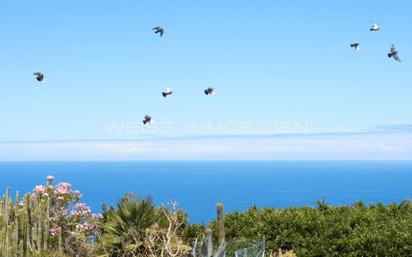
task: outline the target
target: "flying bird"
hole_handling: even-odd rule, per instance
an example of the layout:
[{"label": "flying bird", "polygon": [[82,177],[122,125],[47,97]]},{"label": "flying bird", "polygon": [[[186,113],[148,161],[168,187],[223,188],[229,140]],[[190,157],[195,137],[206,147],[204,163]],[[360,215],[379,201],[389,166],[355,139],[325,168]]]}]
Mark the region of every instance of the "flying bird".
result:
[{"label": "flying bird", "polygon": [[46,79],[43,73],[39,72],[32,73],[34,74],[32,75],[36,76],[36,80],[44,84],[46,83]]},{"label": "flying bird", "polygon": [[164,91],[162,93],[163,97],[167,97],[167,96],[172,94],[172,92],[170,88],[168,87],[166,87]]},{"label": "flying bird", "polygon": [[379,26],[374,22],[371,24],[370,31],[371,31],[375,32],[380,30]]},{"label": "flying bird", "polygon": [[390,53],[388,53],[388,57],[391,58],[393,57],[394,59],[395,60],[399,62],[401,62],[400,58],[398,54],[398,52],[393,44],[392,44],[390,49]]},{"label": "flying bird", "polygon": [[164,33],[164,29],[162,27],[158,26],[154,28],[153,29],[156,34],[159,33],[160,33],[160,37],[162,37]]},{"label": "flying bird", "polygon": [[208,95],[214,95],[215,93],[214,94],[214,89],[210,87],[205,90],[204,91],[205,94]]},{"label": "flying bird", "polygon": [[349,46],[357,51],[361,50],[360,49],[360,43],[354,43]]},{"label": "flying bird", "polygon": [[148,115],[145,115],[144,120],[142,121],[145,126],[147,123],[152,124],[152,117]]}]

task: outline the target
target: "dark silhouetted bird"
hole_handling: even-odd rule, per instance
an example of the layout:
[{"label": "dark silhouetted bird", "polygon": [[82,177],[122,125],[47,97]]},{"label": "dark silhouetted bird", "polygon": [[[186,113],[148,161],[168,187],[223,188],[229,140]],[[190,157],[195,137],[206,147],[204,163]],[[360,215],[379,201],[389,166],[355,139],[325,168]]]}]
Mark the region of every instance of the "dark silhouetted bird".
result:
[{"label": "dark silhouetted bird", "polygon": [[160,33],[160,37],[162,37],[164,33],[164,29],[162,27],[158,26],[154,28],[153,29],[156,34],[159,33]]},{"label": "dark silhouetted bird", "polygon": [[144,120],[142,121],[145,126],[147,123],[149,124],[152,124],[152,117],[148,115],[145,115]]},{"label": "dark silhouetted bird", "polygon": [[388,53],[388,57],[391,58],[395,58],[393,59],[399,62],[401,62],[400,58],[398,54],[398,52],[393,44],[392,44],[390,49],[390,53]]},{"label": "dark silhouetted bird", "polygon": [[162,93],[163,97],[165,97],[172,94],[172,92],[170,88],[168,87],[166,87],[164,91]]},{"label": "dark silhouetted bird", "polygon": [[370,31],[374,31],[375,32],[380,30],[379,26],[374,22],[371,24]]},{"label": "dark silhouetted bird", "polygon": [[214,94],[214,89],[210,87],[205,90],[204,91],[205,94],[208,95],[214,95],[215,93]]},{"label": "dark silhouetted bird", "polygon": [[351,47],[352,48],[356,50],[357,51],[361,50],[360,49],[360,43],[354,43],[350,45]]},{"label": "dark silhouetted bird", "polygon": [[46,79],[43,73],[37,72],[33,73],[34,76],[36,76],[36,80],[44,84],[46,83]]}]

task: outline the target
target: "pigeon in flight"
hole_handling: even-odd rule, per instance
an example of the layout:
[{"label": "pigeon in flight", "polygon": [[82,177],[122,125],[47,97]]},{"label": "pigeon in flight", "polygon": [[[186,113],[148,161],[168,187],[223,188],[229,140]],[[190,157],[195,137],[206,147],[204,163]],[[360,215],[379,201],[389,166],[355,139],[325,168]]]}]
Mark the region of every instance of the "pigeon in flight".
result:
[{"label": "pigeon in flight", "polygon": [[162,37],[164,33],[164,29],[162,27],[158,26],[154,28],[153,29],[156,34],[159,33],[160,33],[160,37]]},{"label": "pigeon in flight", "polygon": [[392,45],[390,49],[390,53],[388,53],[388,57],[391,58],[393,57],[394,59],[395,60],[399,62],[401,62],[400,57],[399,58],[398,52],[393,44]]},{"label": "pigeon in flight", "polygon": [[167,96],[172,94],[172,92],[170,88],[168,87],[166,87],[164,91],[162,93],[163,97],[167,97]]},{"label": "pigeon in flight", "polygon": [[374,22],[371,24],[370,31],[371,31],[375,32],[380,30],[379,26]]},{"label": "pigeon in flight", "polygon": [[215,93],[214,94],[214,89],[210,87],[205,90],[204,91],[205,94],[208,95],[214,95]]},{"label": "pigeon in flight", "polygon": [[34,76],[36,76],[36,80],[44,84],[46,83],[46,79],[43,73],[37,72],[33,73]]},{"label": "pigeon in flight", "polygon": [[142,121],[145,126],[147,123],[149,124],[152,124],[152,117],[148,115],[145,115],[144,120]]},{"label": "pigeon in flight", "polygon": [[360,49],[360,43],[354,43],[350,45],[351,47],[352,48],[356,50],[357,51],[361,50]]}]

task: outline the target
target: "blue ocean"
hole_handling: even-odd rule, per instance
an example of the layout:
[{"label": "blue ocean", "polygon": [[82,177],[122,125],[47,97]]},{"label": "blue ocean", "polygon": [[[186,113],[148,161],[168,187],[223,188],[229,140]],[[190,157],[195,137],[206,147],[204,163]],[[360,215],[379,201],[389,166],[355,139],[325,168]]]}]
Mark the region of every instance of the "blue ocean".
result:
[{"label": "blue ocean", "polygon": [[166,203],[170,200],[177,201],[179,207],[187,211],[190,222],[205,223],[215,218],[215,202],[222,201],[225,206],[225,211],[244,210],[254,205],[261,207],[314,206],[317,200],[324,200],[330,204],[337,205],[350,204],[359,200],[369,203],[380,202],[386,203],[403,201],[412,195],[412,161],[214,161],[162,161],[158,162],[0,162],[0,189],[4,191],[8,187],[14,192],[31,192],[35,185],[44,183],[46,175],[53,175],[56,182],[70,182],[74,189],[80,190],[83,195],[82,201],[92,207],[93,212],[100,212],[101,204],[114,205],[125,193],[132,192],[138,196],[150,195],[156,204]]}]

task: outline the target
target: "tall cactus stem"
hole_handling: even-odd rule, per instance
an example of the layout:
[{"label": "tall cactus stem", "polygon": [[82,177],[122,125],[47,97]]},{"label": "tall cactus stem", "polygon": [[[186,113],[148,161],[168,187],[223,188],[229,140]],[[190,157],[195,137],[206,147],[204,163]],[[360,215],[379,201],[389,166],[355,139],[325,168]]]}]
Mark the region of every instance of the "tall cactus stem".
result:
[{"label": "tall cactus stem", "polygon": [[221,245],[224,241],[225,243],[225,236],[224,217],[224,206],[222,203],[218,203],[216,204],[217,218],[217,226],[218,244]]}]

